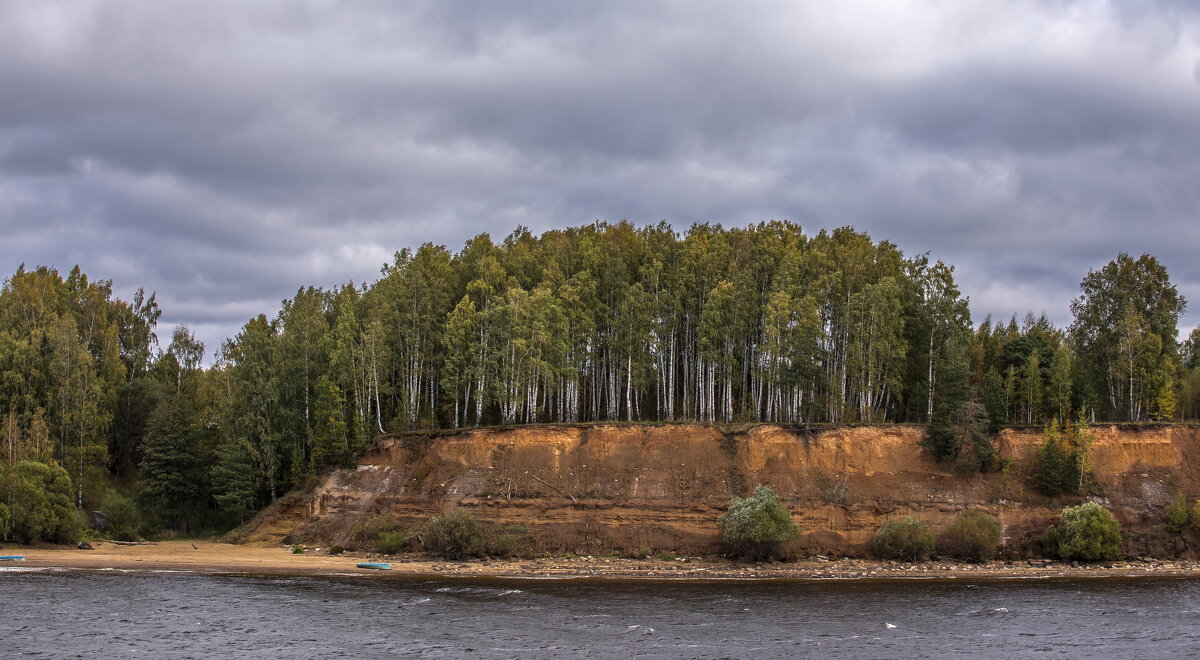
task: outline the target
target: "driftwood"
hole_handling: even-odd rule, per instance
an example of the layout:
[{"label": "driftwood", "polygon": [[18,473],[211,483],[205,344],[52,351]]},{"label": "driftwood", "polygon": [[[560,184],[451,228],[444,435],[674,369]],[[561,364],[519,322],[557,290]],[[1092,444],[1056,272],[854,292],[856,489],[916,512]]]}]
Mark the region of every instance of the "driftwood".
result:
[{"label": "driftwood", "polygon": [[156,542],[142,541],[130,541],[108,540],[106,539],[102,542],[118,545],[134,546],[137,545],[156,545]]},{"label": "driftwood", "polygon": [[531,477],[541,483],[557,491],[561,494],[568,496],[572,501],[574,503],[579,503],[575,496],[569,493],[554,485],[549,483],[535,475],[530,474]]}]

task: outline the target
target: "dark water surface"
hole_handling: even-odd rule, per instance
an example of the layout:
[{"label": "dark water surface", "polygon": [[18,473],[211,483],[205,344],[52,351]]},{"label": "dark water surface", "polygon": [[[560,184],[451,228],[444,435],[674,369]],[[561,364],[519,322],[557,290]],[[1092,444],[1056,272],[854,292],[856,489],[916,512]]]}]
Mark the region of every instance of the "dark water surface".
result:
[{"label": "dark water surface", "polygon": [[0,657],[289,658],[369,658],[417,655],[424,657],[740,657],[1076,657],[1111,658],[1183,657],[1200,655],[1200,580],[1148,579],[853,582],[845,581],[794,582],[734,581],[700,583],[578,580],[436,580],[390,577],[294,577],[8,568],[0,571]]}]

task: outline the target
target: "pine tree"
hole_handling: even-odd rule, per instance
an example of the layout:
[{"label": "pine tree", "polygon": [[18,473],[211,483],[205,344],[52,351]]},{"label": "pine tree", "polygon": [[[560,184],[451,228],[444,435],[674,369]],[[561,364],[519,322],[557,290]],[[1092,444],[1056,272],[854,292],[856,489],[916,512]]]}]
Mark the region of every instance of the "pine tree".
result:
[{"label": "pine tree", "polygon": [[140,469],[142,498],[149,508],[156,511],[168,525],[186,531],[188,515],[194,511],[199,494],[199,466],[191,420],[190,403],[184,394],[175,393],[162,401],[150,416],[147,426]]},{"label": "pine tree", "polygon": [[1008,393],[1005,387],[1004,382],[996,368],[990,367],[987,372],[982,385],[982,402],[987,412],[989,433],[994,434],[998,433],[1008,422]]},{"label": "pine tree", "polygon": [[331,379],[323,376],[317,383],[318,396],[315,403],[314,414],[316,425],[314,431],[314,446],[312,456],[312,468],[316,473],[329,466],[345,467],[352,459],[346,413],[347,402],[340,388]]},{"label": "pine tree", "polygon": [[247,440],[234,437],[226,437],[217,448],[215,461],[210,470],[210,477],[212,485],[212,496],[219,509],[227,515],[236,518],[239,523],[244,522],[247,516],[255,510],[257,503],[257,475],[261,473],[257,466],[256,453],[253,443]]}]

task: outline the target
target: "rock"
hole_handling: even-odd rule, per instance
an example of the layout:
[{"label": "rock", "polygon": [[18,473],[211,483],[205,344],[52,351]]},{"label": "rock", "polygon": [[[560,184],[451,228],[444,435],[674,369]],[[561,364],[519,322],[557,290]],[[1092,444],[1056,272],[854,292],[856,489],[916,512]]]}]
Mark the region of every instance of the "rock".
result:
[{"label": "rock", "polygon": [[78,549],[83,550],[92,550],[93,546],[85,541],[80,541],[77,546]]}]

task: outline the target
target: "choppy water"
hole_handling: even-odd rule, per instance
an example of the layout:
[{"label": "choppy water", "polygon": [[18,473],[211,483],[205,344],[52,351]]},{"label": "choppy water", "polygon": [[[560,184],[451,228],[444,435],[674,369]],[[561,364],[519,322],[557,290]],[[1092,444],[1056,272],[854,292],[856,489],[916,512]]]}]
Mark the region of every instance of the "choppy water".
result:
[{"label": "choppy water", "polygon": [[2,568],[0,578],[0,657],[110,657],[372,658],[414,655],[425,657],[693,657],[697,658],[848,657],[1182,657],[1200,654],[1200,580],[1158,579],[854,582],[717,582],[695,583],[579,580],[431,580],[390,577],[268,577],[161,572],[77,571]]}]

